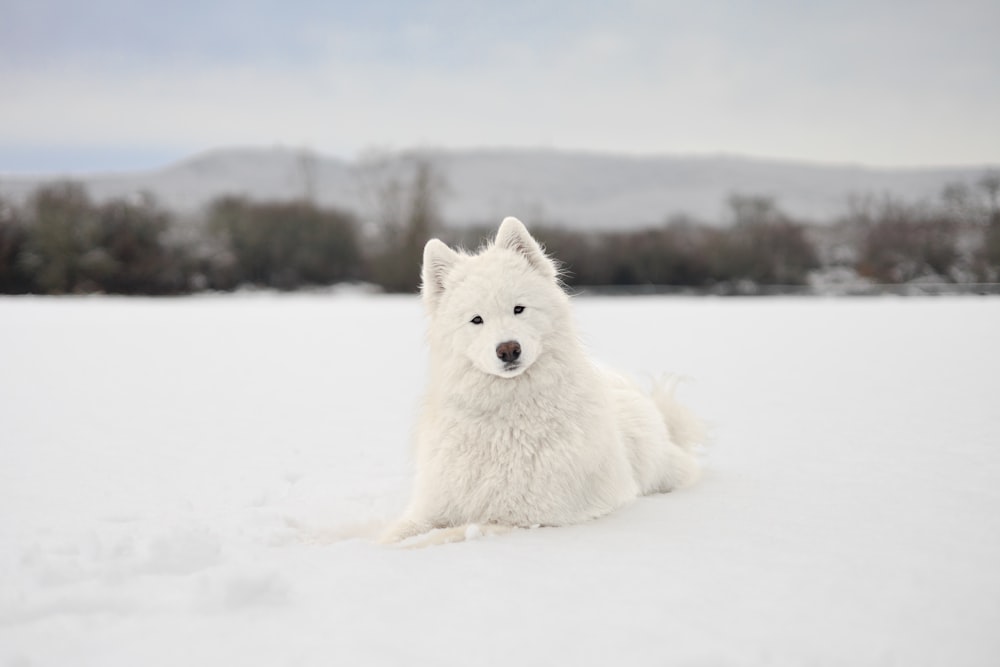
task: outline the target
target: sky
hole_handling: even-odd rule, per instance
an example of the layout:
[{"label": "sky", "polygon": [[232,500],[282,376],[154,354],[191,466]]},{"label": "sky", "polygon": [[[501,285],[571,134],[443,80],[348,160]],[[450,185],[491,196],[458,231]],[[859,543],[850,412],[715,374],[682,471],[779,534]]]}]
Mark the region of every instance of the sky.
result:
[{"label": "sky", "polygon": [[370,149],[516,147],[650,154],[720,154],[879,166],[997,165],[1000,161],[1000,2],[993,0],[884,0],[829,2],[783,0],[678,2],[672,0],[463,2],[458,0],[422,2],[284,1],[0,0],[0,173],[94,172],[154,168],[212,148],[285,146],[348,158]]}]

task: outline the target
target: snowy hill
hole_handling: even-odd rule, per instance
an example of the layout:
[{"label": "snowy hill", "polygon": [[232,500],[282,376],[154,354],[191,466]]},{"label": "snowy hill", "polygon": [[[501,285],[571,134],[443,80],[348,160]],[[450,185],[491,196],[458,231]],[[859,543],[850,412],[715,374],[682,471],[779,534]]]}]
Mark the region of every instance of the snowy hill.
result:
[{"label": "snowy hill", "polygon": [[[532,221],[556,222],[582,228],[618,228],[657,224],[674,214],[684,213],[712,222],[725,222],[725,198],[734,193],[774,196],[788,214],[823,223],[844,212],[850,194],[887,193],[909,201],[936,199],[947,182],[973,183],[986,168],[882,169],[726,157],[633,156],[548,150],[496,150],[433,150],[386,156],[397,161],[396,173],[407,160],[417,155],[431,163],[446,185],[442,201],[444,217],[451,224],[493,223],[508,214]],[[97,199],[149,191],[172,209],[190,213],[221,194],[244,194],[260,200],[313,197],[316,201],[370,215],[375,190],[370,165],[286,149],[220,149],[156,171],[79,177]],[[0,194],[20,198],[49,177],[0,176]]]},{"label": "snowy hill", "polygon": [[417,551],[379,547],[364,537],[401,508],[408,480],[408,437],[425,377],[422,312],[416,297],[258,296],[160,300],[0,298],[0,349],[18,351],[0,358],[0,664],[32,666],[483,665],[995,666],[1000,663],[1000,410],[1000,363],[995,340],[1000,314],[995,298],[796,300],[740,300],[661,298],[577,298],[580,329],[597,358],[637,376],[670,369],[696,377],[680,396],[714,425],[715,440],[705,451],[706,476],[690,489],[640,500],[608,517],[573,527],[537,529]]}]

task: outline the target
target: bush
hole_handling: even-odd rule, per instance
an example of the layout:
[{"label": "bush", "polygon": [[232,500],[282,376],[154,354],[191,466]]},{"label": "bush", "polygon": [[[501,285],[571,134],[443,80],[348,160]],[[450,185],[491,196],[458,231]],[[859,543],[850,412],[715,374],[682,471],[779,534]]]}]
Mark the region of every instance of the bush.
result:
[{"label": "bush", "polygon": [[[200,289],[233,289],[243,283],[286,290],[353,280],[370,280],[387,291],[410,292],[418,286],[422,248],[429,236],[438,235],[450,243],[472,247],[493,236],[495,226],[446,228],[440,223],[439,198],[445,186],[429,164],[417,158],[381,174],[373,186],[377,210],[367,229],[369,245],[363,253],[354,216],[303,202],[255,203],[239,196],[216,199],[197,224],[181,227],[147,195],[95,205],[80,185],[66,182],[39,187],[21,208],[0,198],[0,292],[170,294]],[[533,233],[564,268],[563,279],[569,286],[675,286],[731,292],[763,286],[808,285],[809,273],[823,265],[850,271],[878,283],[896,283],[931,277],[963,282],[996,280],[1000,275],[1000,176],[991,175],[974,188],[959,184],[948,185],[939,205],[912,205],[866,197],[852,201],[850,214],[836,226],[810,229],[786,216],[769,197],[735,195],[728,200],[732,226],[716,227],[680,217],[658,227],[632,231],[582,232],[551,226],[534,226]],[[185,246],[171,240],[185,236]]]},{"label": "bush", "polygon": [[32,275],[35,288],[46,294],[60,294],[94,290],[94,286],[87,285],[84,273],[84,256],[94,245],[95,220],[94,209],[83,187],[78,184],[66,182],[41,187],[31,197],[27,206],[27,234],[22,261],[24,267]]},{"label": "bush", "polygon": [[6,200],[0,198],[0,293],[15,294],[25,293],[31,291],[31,279],[23,264],[23,255],[27,237],[27,233],[19,210]]},{"label": "bush", "polygon": [[354,219],[346,213],[318,208],[311,204],[298,202],[254,204],[243,198],[228,197],[216,201],[210,208],[208,216],[208,229],[221,243],[225,252],[217,257],[211,275],[215,276],[216,287],[247,283],[259,286],[290,290],[307,285],[326,285],[359,278],[361,261]]},{"label": "bush", "polygon": [[173,247],[164,240],[171,224],[170,216],[149,197],[141,196],[134,202],[113,200],[101,206],[95,206],[80,185],[66,182],[44,186],[35,191],[23,209],[0,201],[0,292],[13,293],[35,292],[54,294],[101,292],[127,294],[169,294],[187,291],[186,258],[180,248]]},{"label": "bush", "polygon": [[948,277],[959,258],[956,243],[957,222],[942,212],[885,201],[873,215],[860,222],[862,229],[857,270],[859,274],[877,282],[892,283],[903,283],[923,277],[934,276]]},{"label": "bush", "polygon": [[985,279],[995,281],[1000,280],[1000,214],[993,213],[992,218],[984,233],[982,245],[979,251],[979,259],[984,267]]},{"label": "bush", "polygon": [[112,200],[96,210],[95,246],[83,256],[83,273],[105,292],[123,294],[171,294],[188,291],[188,261],[181,248],[169,245],[165,239],[172,223],[171,216],[157,206],[151,197],[143,196],[135,203],[122,200]]}]

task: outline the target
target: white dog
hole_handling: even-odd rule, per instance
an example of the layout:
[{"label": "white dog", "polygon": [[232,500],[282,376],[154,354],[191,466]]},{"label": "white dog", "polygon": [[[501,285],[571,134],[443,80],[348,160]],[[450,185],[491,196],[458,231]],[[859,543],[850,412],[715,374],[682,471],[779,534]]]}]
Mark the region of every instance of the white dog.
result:
[{"label": "white dog", "polygon": [[696,481],[699,466],[691,450],[705,435],[701,422],[673,400],[671,387],[659,386],[648,396],[623,377],[598,369],[586,355],[574,329],[569,298],[558,283],[558,270],[518,219],[505,218],[492,245],[475,255],[455,252],[435,238],[426,244],[423,257],[422,296],[429,315],[430,382],[416,434],[416,476],[412,498],[404,515],[383,534],[383,542],[395,542],[439,528],[436,542],[461,540],[480,531],[497,532],[515,527],[556,526],[581,522],[610,513],[643,494],[671,491]]}]

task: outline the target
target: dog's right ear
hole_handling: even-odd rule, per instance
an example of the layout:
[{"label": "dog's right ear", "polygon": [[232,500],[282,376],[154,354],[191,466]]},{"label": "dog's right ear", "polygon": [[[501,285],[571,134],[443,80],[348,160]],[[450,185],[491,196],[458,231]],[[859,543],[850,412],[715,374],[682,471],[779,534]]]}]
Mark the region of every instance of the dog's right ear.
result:
[{"label": "dog's right ear", "polygon": [[423,255],[422,278],[421,291],[425,302],[431,310],[435,307],[444,291],[444,280],[460,256],[454,251],[438,239],[431,239],[425,246]]}]

